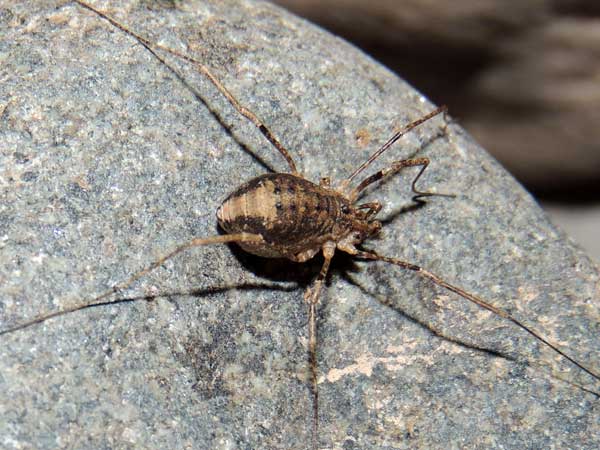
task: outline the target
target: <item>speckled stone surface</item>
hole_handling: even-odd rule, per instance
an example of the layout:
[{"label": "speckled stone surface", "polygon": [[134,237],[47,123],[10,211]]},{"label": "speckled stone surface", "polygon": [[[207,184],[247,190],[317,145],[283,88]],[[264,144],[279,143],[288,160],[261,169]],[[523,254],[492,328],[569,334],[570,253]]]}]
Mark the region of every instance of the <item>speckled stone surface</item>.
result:
[{"label": "speckled stone surface", "polygon": [[[183,83],[143,47],[89,11],[69,2],[3,1],[0,12],[0,329],[88,300],[187,239],[217,233],[215,209],[238,183],[271,169],[285,170],[284,161],[265,141],[193,68],[168,56],[168,63],[183,74]],[[250,257],[233,247],[217,246],[190,250],[138,282],[124,297],[159,296],[153,299],[87,309],[0,337],[0,448],[308,449],[312,403],[307,384],[306,313],[301,294],[320,264],[295,265]],[[512,325],[413,275],[378,263],[353,263],[349,257],[338,257],[320,309],[320,447],[330,449],[468,448],[597,448],[600,444],[600,400],[550,376],[551,372],[599,391],[600,385]],[[445,130],[436,118],[405,138],[376,165],[412,156],[418,150],[433,161],[420,186],[457,195],[456,199],[431,198],[423,208],[410,209],[410,173],[392,179],[366,197],[384,201],[385,234],[367,246],[420,264],[521,317],[579,360],[600,371],[600,287],[597,267],[550,224],[532,199],[454,123]],[[293,152],[302,171],[313,181],[327,175],[340,180],[396,129],[434,108],[419,93],[343,42],[265,3],[230,1],[186,2],[174,9],[171,2],[99,2],[95,4],[151,39],[203,59],[242,103],[257,113]],[[515,362],[472,347],[487,348],[514,357]]]}]

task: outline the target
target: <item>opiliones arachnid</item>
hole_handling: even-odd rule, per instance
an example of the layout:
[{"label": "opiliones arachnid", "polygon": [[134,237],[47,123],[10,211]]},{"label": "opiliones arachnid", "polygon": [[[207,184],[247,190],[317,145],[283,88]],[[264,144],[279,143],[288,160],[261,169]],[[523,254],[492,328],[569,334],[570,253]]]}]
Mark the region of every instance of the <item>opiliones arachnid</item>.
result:
[{"label": "opiliones arachnid", "polygon": [[[160,59],[155,50],[167,52],[190,63],[211,82],[239,113],[252,122],[285,159],[289,169],[289,173],[272,173],[259,176],[241,185],[228,196],[216,212],[219,224],[227,234],[216,236],[196,238],[180,246],[90,301],[45,315],[1,331],[0,336],[62,315],[93,306],[117,302],[112,296],[128,288],[136,281],[177,255],[193,247],[234,242],[247,252],[266,258],[284,258],[298,263],[306,262],[322,251],[324,261],[316,279],[304,295],[308,313],[308,350],[311,373],[310,385],[313,399],[312,422],[312,448],[317,449],[319,436],[319,410],[317,352],[317,309],[334,254],[338,250],[363,260],[385,262],[413,272],[514,324],[594,378],[600,381],[600,376],[591,368],[577,361],[540,333],[516,318],[508,312],[448,282],[426,269],[398,258],[380,255],[373,251],[361,249],[360,244],[379,233],[383,224],[375,218],[383,206],[378,202],[359,203],[361,196],[368,187],[409,167],[416,167],[420,170],[411,183],[416,200],[432,196],[449,196],[420,190],[416,184],[431,161],[425,157],[396,161],[387,167],[366,176],[362,173],[405,134],[432,118],[446,113],[445,107],[438,108],[411,123],[396,133],[345,179],[337,184],[324,177],[317,185],[304,178],[298,170],[291,153],[253,112],[242,106],[203,63],[182,53],[154,43],[134,32],[101,11],[84,2],[76,0],[78,4],[92,11],[135,39]],[[595,391],[576,385],[587,392],[599,396]]]}]

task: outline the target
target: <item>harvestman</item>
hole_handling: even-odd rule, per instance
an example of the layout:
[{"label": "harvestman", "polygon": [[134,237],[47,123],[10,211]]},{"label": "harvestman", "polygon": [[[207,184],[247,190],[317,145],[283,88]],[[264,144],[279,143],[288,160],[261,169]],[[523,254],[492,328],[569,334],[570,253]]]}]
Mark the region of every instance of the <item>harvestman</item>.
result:
[{"label": "harvestman", "polygon": [[[331,259],[337,249],[361,259],[386,262],[414,272],[438,285],[511,322],[599,381],[600,375],[571,357],[546,338],[505,311],[494,306],[477,296],[449,283],[426,269],[400,259],[378,255],[372,251],[361,250],[355,247],[380,231],[382,224],[374,218],[383,206],[378,202],[356,204],[366,188],[384,178],[392,176],[408,167],[421,167],[411,186],[416,199],[436,195],[442,195],[418,190],[416,184],[430,162],[426,157],[397,161],[357,182],[356,178],[406,133],[428,120],[445,112],[445,107],[438,108],[410,124],[395,134],[354,171],[349,177],[333,188],[328,178],[323,178],[318,185],[306,180],[298,171],[290,153],[255,114],[240,104],[207,67],[200,62],[179,52],[154,43],[137,34],[104,13],[81,1],[75,0],[80,5],[92,11],[135,39],[162,61],[153,49],[170,53],[194,65],[226,98],[237,111],[252,122],[285,159],[289,167],[289,173],[275,173],[259,176],[241,185],[224,201],[217,212],[218,223],[228,234],[190,240],[89,302],[42,316],[1,331],[0,335],[8,333],[40,323],[52,318],[89,307],[120,301],[109,297],[129,287],[136,281],[180,253],[193,247],[213,244],[236,243],[249,252],[263,257],[284,258],[297,262],[306,262],[321,251],[324,258],[323,265],[312,286],[307,289],[304,296],[308,309],[308,347],[311,372],[311,389],[313,397],[313,416],[312,446],[315,450],[318,445],[317,321],[317,307],[324,282],[329,271]],[[600,398],[599,393],[574,383],[569,383]]]}]

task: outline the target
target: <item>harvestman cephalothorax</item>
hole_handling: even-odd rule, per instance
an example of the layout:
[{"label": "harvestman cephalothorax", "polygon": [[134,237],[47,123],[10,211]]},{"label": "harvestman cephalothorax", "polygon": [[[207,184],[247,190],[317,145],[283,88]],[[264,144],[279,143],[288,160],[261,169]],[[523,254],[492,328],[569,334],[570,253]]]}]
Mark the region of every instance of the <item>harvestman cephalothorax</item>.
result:
[{"label": "harvestman cephalothorax", "polygon": [[[202,63],[181,53],[158,45],[135,33],[102,12],[83,2],[76,2],[94,12],[134,38],[153,53],[157,50],[165,51],[185,60],[206,76],[237,110],[255,125],[286,160],[289,170],[286,174],[272,174],[256,178],[236,188],[223,204],[217,214],[220,226],[230,234],[198,238],[184,244],[94,299],[83,304],[34,319],[0,332],[5,334],[93,305],[116,302],[112,297],[171,258],[192,247],[220,243],[236,243],[246,250],[259,256],[286,258],[296,262],[305,262],[321,251],[324,257],[323,265],[312,287],[307,290],[304,297],[308,310],[308,341],[313,401],[312,424],[313,448],[317,448],[319,436],[317,349],[317,308],[334,253],[339,250],[364,260],[380,261],[409,270],[503,318],[517,326],[596,379],[600,378],[594,370],[571,357],[549,339],[509,313],[470,293],[446,281],[439,276],[417,265],[360,248],[360,244],[380,231],[381,223],[375,219],[382,206],[377,202],[357,204],[365,189],[384,178],[393,176],[406,167],[420,167],[420,171],[411,184],[417,199],[439,194],[418,190],[417,181],[430,162],[426,157],[397,161],[385,168],[366,176],[362,173],[380,156],[405,134],[429,119],[445,113],[444,108],[439,108],[413,122],[392,137],[341,183],[335,185],[328,179],[322,179],[318,185],[304,179],[297,169],[292,153],[275,137],[266,124],[241,104]],[[596,396],[598,392],[578,386]]]}]

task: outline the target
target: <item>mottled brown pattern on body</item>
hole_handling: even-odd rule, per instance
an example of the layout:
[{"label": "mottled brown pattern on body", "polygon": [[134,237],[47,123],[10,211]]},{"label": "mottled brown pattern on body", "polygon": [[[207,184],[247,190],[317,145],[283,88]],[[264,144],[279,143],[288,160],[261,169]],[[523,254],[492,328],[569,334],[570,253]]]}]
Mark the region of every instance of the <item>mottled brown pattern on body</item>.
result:
[{"label": "mottled brown pattern on body", "polygon": [[349,202],[336,191],[319,186],[305,179],[289,174],[267,174],[255,178],[244,184],[226,199],[216,213],[220,226],[229,233],[242,232],[259,234],[264,237],[268,248],[262,248],[252,243],[245,243],[243,247],[254,254],[273,257],[295,255],[305,250],[320,249],[321,245],[328,240],[337,240],[351,229],[351,219],[345,220],[342,210],[349,209]]}]

